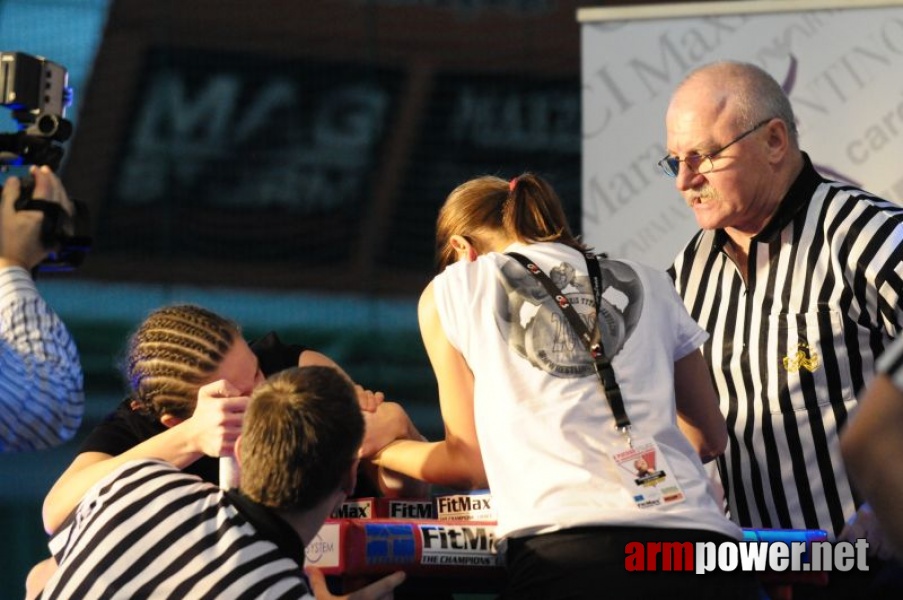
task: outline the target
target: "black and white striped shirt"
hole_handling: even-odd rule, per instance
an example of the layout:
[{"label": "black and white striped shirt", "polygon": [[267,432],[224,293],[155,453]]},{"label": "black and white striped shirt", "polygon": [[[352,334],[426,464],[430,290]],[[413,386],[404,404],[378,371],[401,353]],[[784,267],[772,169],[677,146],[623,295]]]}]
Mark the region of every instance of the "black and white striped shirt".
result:
[{"label": "black and white striped shirt", "polygon": [[897,388],[903,391],[903,336],[893,342],[878,359],[877,364],[877,371],[888,376]]},{"label": "black and white striped shirt", "polygon": [[76,347],[65,325],[40,296],[28,272],[19,266],[0,269],[0,451],[7,452],[42,449],[58,445],[72,438],[80,425],[84,408],[83,375]]},{"label": "black and white striped shirt", "polygon": [[44,600],[62,598],[155,598],[223,600],[279,599],[313,600],[303,573],[304,545],[293,529],[275,514],[235,492],[226,492],[192,475],[185,474],[168,463],[155,460],[130,461],[90,489],[77,508],[71,525],[60,531],[51,542],[59,567],[39,597]]},{"label": "black and white striped shirt", "polygon": [[806,166],[782,202],[773,220],[751,241],[747,283],[723,249],[728,237],[722,230],[699,231],[671,266],[677,289],[693,317],[712,335],[703,350],[712,372],[730,434],[729,446],[718,462],[732,517],[742,526],[774,528],[820,528],[836,535],[861,502],[852,492],[840,455],[838,433],[856,406],[856,394],[874,374],[876,359],[903,325],[903,208],[850,186],[821,179],[806,156]]}]

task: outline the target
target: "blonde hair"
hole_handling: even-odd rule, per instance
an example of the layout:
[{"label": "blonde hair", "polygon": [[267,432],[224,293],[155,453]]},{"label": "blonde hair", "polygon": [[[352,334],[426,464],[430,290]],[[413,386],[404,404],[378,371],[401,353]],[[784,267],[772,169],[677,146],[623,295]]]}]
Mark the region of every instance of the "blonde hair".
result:
[{"label": "blonde hair", "polygon": [[449,243],[453,235],[460,235],[468,240],[478,253],[485,253],[484,241],[500,233],[522,243],[557,242],[570,246],[582,252],[590,249],[577,240],[570,230],[560,198],[549,183],[533,173],[523,173],[509,182],[496,176],[482,176],[468,181],[455,188],[449,195],[440,210],[437,222],[436,242],[437,264],[440,271],[455,261],[455,252]]},{"label": "blonde hair", "polygon": [[187,418],[193,413],[199,388],[208,382],[223,360],[225,355],[240,336],[240,330],[237,324],[199,306],[187,304],[159,308],[150,314],[131,337],[128,344],[125,370],[132,394],[132,401],[141,410],[158,418],[167,413],[180,418]]},{"label": "blonde hair", "polygon": [[354,389],[348,380],[334,368],[322,366],[291,367],[272,376],[254,391],[244,418],[239,454],[241,469],[241,492],[251,499],[271,508],[304,510],[311,508],[341,486],[346,486],[349,493],[353,483],[350,473],[364,436],[364,422]]}]

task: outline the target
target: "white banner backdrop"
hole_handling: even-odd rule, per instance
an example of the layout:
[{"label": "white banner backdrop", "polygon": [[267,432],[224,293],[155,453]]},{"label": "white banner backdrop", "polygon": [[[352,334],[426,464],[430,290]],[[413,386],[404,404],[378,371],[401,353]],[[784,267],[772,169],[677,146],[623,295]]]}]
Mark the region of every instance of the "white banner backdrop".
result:
[{"label": "white banner backdrop", "polygon": [[717,60],[732,59],[755,63],[769,72],[788,91],[797,117],[801,144],[823,176],[851,181],[876,194],[903,205],[903,0],[777,0],[740,1],[731,2],[677,3],[631,7],[582,9],[577,13],[581,26],[583,104],[582,221],[583,239],[597,250],[665,269],[697,228],[695,218],[676,190],[674,180],[661,173],[656,162],[666,154],[664,116],[672,90],[692,68]]}]

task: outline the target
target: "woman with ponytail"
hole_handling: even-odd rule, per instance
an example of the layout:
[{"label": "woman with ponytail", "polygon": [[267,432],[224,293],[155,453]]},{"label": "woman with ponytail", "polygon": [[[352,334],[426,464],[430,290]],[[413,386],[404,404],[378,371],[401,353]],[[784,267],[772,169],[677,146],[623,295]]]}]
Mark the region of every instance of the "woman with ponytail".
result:
[{"label": "woman with ponytail", "polygon": [[[625,550],[633,542],[736,542],[742,533],[724,514],[702,464],[724,451],[728,432],[699,349],[708,336],[688,315],[666,273],[631,261],[595,255],[571,233],[560,199],[547,181],[527,172],[510,181],[491,176],[478,177],[454,188],[439,212],[436,238],[439,273],[421,294],[418,309],[422,337],[437,379],[445,440],[429,443],[401,439],[385,446],[375,457],[377,464],[429,482],[462,489],[489,488],[497,518],[496,539],[509,573],[504,599],[598,599],[610,591],[616,597],[722,597],[727,576],[733,597],[756,598],[756,584],[750,574],[712,573],[703,578],[683,574],[642,576],[625,568]],[[638,478],[635,463],[642,458],[655,476]]]}]

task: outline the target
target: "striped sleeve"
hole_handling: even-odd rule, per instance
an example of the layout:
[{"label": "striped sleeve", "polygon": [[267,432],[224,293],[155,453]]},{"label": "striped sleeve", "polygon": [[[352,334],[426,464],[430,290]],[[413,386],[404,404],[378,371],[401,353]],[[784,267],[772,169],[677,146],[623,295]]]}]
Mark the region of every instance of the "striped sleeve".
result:
[{"label": "striped sleeve", "polygon": [[47,600],[69,598],[190,598],[200,600],[228,600],[311,599],[308,584],[297,558],[289,555],[224,498],[223,493],[218,487],[182,472],[167,462],[149,459],[128,462],[93,486],[81,501],[58,552],[59,568],[48,581],[41,597]]},{"label": "striped sleeve", "polygon": [[877,371],[888,376],[897,388],[903,391],[903,336],[895,340],[880,357],[876,363]]},{"label": "striped sleeve", "polygon": [[64,324],[40,296],[28,272],[19,266],[0,270],[0,410],[0,451],[10,452],[48,448],[58,445],[72,438],[81,422],[84,407],[83,376],[76,346]]}]

